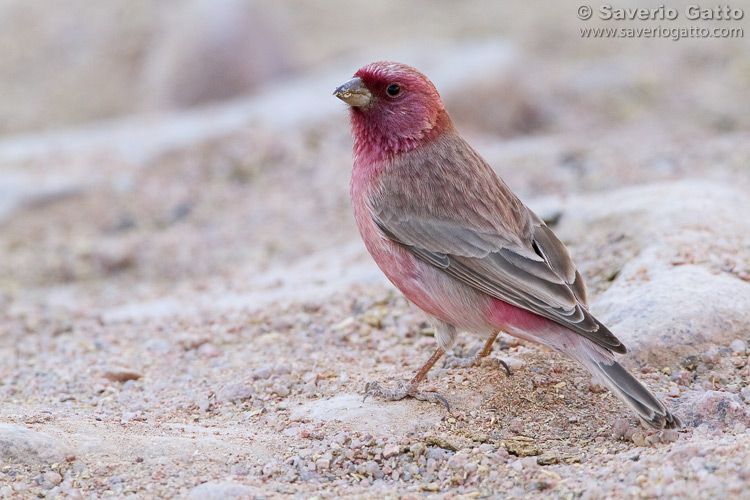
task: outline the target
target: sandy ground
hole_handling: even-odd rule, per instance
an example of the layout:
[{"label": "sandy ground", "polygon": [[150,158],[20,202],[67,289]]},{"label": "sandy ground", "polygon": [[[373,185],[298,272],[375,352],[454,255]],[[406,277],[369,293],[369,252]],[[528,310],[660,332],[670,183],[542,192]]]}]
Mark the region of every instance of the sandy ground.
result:
[{"label": "sandy ground", "polygon": [[[571,250],[589,286],[593,309],[632,349],[624,360],[687,424],[682,431],[647,432],[615,398],[573,362],[544,348],[501,335],[491,356],[505,360],[514,372],[509,378],[492,363],[467,369],[436,367],[425,386],[446,396],[452,409],[413,400],[389,402],[361,398],[367,381],[395,384],[408,379],[437,346],[428,322],[381,275],[360,243],[347,200],[351,147],[345,110],[329,93],[357,67],[389,50],[362,48],[344,54],[333,38],[299,51],[300,72],[234,102],[149,118],[134,117],[71,131],[2,139],[0,149],[0,498],[490,498],[750,498],[750,220],[750,150],[747,102],[740,90],[750,85],[750,68],[742,42],[633,40],[630,45],[586,45],[561,37],[554,49],[527,30],[535,21],[516,10],[516,21],[463,23],[449,33],[443,59],[420,46],[393,50],[434,77],[459,127],[519,195],[547,220]],[[451,16],[430,12],[425,21],[435,33],[444,32]],[[282,15],[304,35],[304,13],[285,5]],[[468,355],[481,346],[478,339],[462,334],[455,354]],[[384,9],[371,7],[374,25],[388,17]],[[398,20],[392,43],[406,40]],[[326,22],[348,26],[342,13]],[[563,30],[548,20],[547,33]]]}]

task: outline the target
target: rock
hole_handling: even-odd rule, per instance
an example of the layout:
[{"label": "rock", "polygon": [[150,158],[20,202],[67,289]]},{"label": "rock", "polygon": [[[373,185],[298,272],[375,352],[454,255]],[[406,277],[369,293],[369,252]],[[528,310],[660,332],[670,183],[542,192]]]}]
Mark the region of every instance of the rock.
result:
[{"label": "rock", "polygon": [[689,355],[680,362],[680,366],[684,368],[689,371],[695,371],[698,366],[698,357],[694,355]]},{"label": "rock", "polygon": [[679,433],[674,429],[663,430],[661,436],[661,442],[665,443],[669,443],[676,442],[679,437]]},{"label": "rock", "polygon": [[[747,260],[747,237],[750,233],[750,220],[743,214],[750,213],[750,206],[746,194],[727,185],[693,181],[683,181],[622,189],[604,194],[575,198],[569,202],[557,232],[565,241],[574,241],[592,255],[584,261],[595,270],[615,267],[614,277],[592,276],[588,282],[601,283],[612,280],[611,286],[592,303],[591,311],[618,336],[629,349],[629,357],[640,363],[661,367],[673,366],[688,357],[705,352],[711,345],[726,345],[747,335],[745,326],[750,322],[750,284],[729,273],[735,268],[720,263],[727,261],[741,262]],[[606,262],[594,262],[606,258]]]},{"label": "rock", "polygon": [[537,457],[537,465],[552,465],[556,464],[560,462],[560,457],[556,453],[552,452],[545,452]]},{"label": "rock", "polygon": [[136,371],[125,368],[119,367],[107,367],[102,370],[102,376],[114,382],[125,382],[131,380],[137,380],[141,378],[142,374]]},{"label": "rock", "polygon": [[340,446],[342,446],[346,443],[349,438],[348,434],[342,431],[333,436],[331,440],[332,443],[336,443]]},{"label": "rock", "polygon": [[478,432],[470,434],[470,438],[475,442],[484,443],[490,442],[491,438],[488,434],[479,432]]},{"label": "rock", "polygon": [[746,343],[742,340],[740,339],[736,339],[730,344],[730,348],[734,353],[739,354],[744,354],[746,351],[747,347]]},{"label": "rock", "polygon": [[289,374],[291,373],[291,369],[289,365],[285,363],[279,363],[273,366],[273,373],[279,375]]},{"label": "rock", "polygon": [[289,395],[291,391],[290,390],[289,386],[285,384],[278,383],[273,385],[270,391],[277,395],[281,397],[285,397]]},{"label": "rock", "polygon": [[364,312],[360,317],[361,320],[374,328],[382,328],[383,319],[386,317],[389,311],[386,307],[375,307]]},{"label": "rock", "polygon": [[66,456],[70,454],[68,449],[57,439],[45,434],[29,430],[16,425],[0,423],[0,456],[4,462],[10,461],[35,466],[64,462]]},{"label": "rock", "polygon": [[638,429],[631,434],[630,438],[635,445],[640,447],[645,446],[646,442],[646,438],[647,434],[643,429]]},{"label": "rock", "polygon": [[409,451],[414,454],[414,457],[417,458],[425,451],[425,446],[421,443],[414,443],[409,447]]},{"label": "rock", "polygon": [[630,422],[625,418],[619,418],[613,423],[611,434],[612,438],[617,440],[622,439],[630,428]]},{"label": "rock", "polygon": [[688,391],[680,400],[680,414],[683,421],[686,425],[696,427],[702,424],[708,424],[711,428],[723,430],[731,429],[739,422],[747,427],[750,426],[750,407],[746,406],[737,395],[724,392],[710,390],[705,392],[695,391]]},{"label": "rock", "polygon": [[224,482],[224,483],[207,482],[192,489],[187,496],[188,500],[237,500],[249,497],[259,496],[263,496],[263,491],[259,488],[253,487],[235,483]]},{"label": "rock", "polygon": [[399,439],[408,435],[422,426],[429,426],[434,425],[444,417],[445,409],[436,405],[428,410],[417,419],[413,417],[414,408],[409,400],[395,401],[388,405],[382,405],[372,404],[369,400],[363,404],[361,394],[340,394],[330,398],[308,401],[303,401],[301,405],[292,407],[289,418],[294,421],[308,421],[316,423],[339,422],[347,426],[347,432],[373,433],[375,429],[381,429],[387,433],[388,438]]},{"label": "rock", "polygon": [[384,446],[382,454],[385,459],[389,458],[399,453],[400,449],[398,445],[392,444],[388,444]]},{"label": "rock", "polygon": [[288,68],[287,59],[284,55],[284,39],[278,31],[273,29],[273,20],[266,7],[259,2],[240,0],[194,0],[183,3],[165,20],[163,40],[153,48],[145,65],[143,85],[154,108],[179,108],[234,97],[246,92],[258,84]]},{"label": "rock", "polygon": [[443,449],[453,451],[457,451],[460,447],[444,438],[439,436],[432,435],[425,437],[425,444],[428,446],[436,446]]},{"label": "rock", "polygon": [[[431,447],[426,449],[425,456],[428,460],[433,459],[431,460],[439,461],[445,459],[450,454],[448,450],[438,447]],[[415,458],[419,456],[415,455]]]},{"label": "rock", "polygon": [[[289,38],[275,27],[275,6],[263,2],[240,0],[188,0],[173,6],[116,0],[91,11],[84,0],[73,0],[65,7],[46,8],[22,2],[5,2],[0,5],[0,19],[4,20],[2,42],[3,73],[16,75],[12,82],[0,82],[1,105],[4,115],[0,130],[6,133],[53,127],[132,112],[133,108],[174,108],[233,97],[245,92],[291,66],[284,49]],[[78,25],[77,32],[87,43],[60,43],[72,25]],[[34,18],[35,30],[24,29],[21,19]],[[53,82],[62,67],[66,72],[66,79]]]},{"label": "rock", "polygon": [[49,471],[43,474],[43,476],[45,481],[49,482],[51,485],[56,486],[60,484],[62,480],[62,476],[58,473],[54,471]]},{"label": "rock", "polygon": [[221,355],[220,349],[213,344],[208,342],[199,346],[197,350],[198,354],[203,357],[208,358],[213,358],[217,357]]},{"label": "rock", "polygon": [[230,382],[217,391],[216,398],[217,402],[237,402],[252,398],[255,391],[253,386],[248,384],[236,382]]},{"label": "rock", "polygon": [[713,364],[718,363],[720,359],[720,355],[719,350],[714,347],[711,347],[701,354],[701,359],[704,363]]},{"label": "rock", "polygon": [[539,454],[539,450],[534,439],[524,436],[518,436],[506,439],[501,442],[502,446],[511,454],[520,457],[535,456]]},{"label": "rock", "polygon": [[682,266],[666,271],[655,271],[650,274],[650,281],[634,285],[613,286],[597,302],[597,310],[603,310],[602,320],[629,347],[629,356],[650,366],[661,366],[674,365],[713,344],[725,344],[744,333],[742,325],[750,322],[750,286],[732,277],[712,274],[709,270],[694,266]]},{"label": "rock", "polygon": [[257,369],[252,372],[252,377],[257,380],[262,379],[266,379],[270,377],[272,372],[271,366],[267,366],[262,368]]},{"label": "rock", "polygon": [[361,465],[360,464],[360,468],[362,473],[372,477],[375,477],[380,471],[379,465],[374,461],[370,460]]}]

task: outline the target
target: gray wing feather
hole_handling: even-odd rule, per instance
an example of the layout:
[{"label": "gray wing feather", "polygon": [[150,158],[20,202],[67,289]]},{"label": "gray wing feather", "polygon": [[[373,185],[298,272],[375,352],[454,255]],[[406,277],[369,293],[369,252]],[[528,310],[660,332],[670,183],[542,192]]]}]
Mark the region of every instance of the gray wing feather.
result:
[{"label": "gray wing feather", "polygon": [[[385,205],[380,205],[373,213],[374,222],[388,237],[402,244],[419,258],[474,288],[506,302],[552,320],[590,339],[602,347],[617,352],[627,352],[619,340],[588,312],[584,284],[564,246],[541,220],[534,220],[531,250],[497,234],[487,233],[460,226],[456,222],[394,216]],[[537,218],[530,211],[530,217]]]}]

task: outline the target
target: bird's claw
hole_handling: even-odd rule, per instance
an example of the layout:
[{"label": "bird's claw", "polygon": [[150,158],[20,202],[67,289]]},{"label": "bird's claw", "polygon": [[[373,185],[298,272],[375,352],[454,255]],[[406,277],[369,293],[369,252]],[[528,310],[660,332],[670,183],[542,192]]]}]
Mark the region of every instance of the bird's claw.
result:
[{"label": "bird's claw", "polygon": [[489,358],[492,359],[494,365],[495,364],[501,366],[505,371],[507,376],[509,377],[513,374],[512,373],[509,367],[509,366],[504,360],[496,358]]},{"label": "bird's claw", "polygon": [[448,356],[445,361],[443,367],[446,368],[465,368],[477,366],[484,364],[490,364],[496,367],[502,367],[508,376],[513,375],[509,367],[505,361],[501,359],[488,357],[481,357],[477,355],[473,356],[467,357]]},{"label": "bird's claw", "polygon": [[377,382],[368,382],[365,387],[365,394],[363,398],[363,404],[369,396],[380,398],[389,401],[395,401],[410,397],[423,401],[435,403],[439,403],[445,406],[450,414],[450,406],[446,398],[440,394],[435,392],[417,391],[417,384],[409,384],[398,389],[385,389]]}]

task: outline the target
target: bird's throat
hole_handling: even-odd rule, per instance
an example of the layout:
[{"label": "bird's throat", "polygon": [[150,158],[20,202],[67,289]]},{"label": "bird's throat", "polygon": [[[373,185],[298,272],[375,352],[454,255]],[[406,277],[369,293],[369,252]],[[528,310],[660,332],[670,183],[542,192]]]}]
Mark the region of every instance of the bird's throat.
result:
[{"label": "bird's throat", "polygon": [[433,123],[427,123],[424,128],[408,133],[400,133],[383,127],[378,121],[369,116],[366,110],[352,108],[350,112],[352,131],[354,138],[354,157],[364,163],[377,163],[387,161],[397,155],[408,152],[431,142],[445,132],[454,129],[452,122],[447,113],[443,109],[438,115],[437,120]]}]

